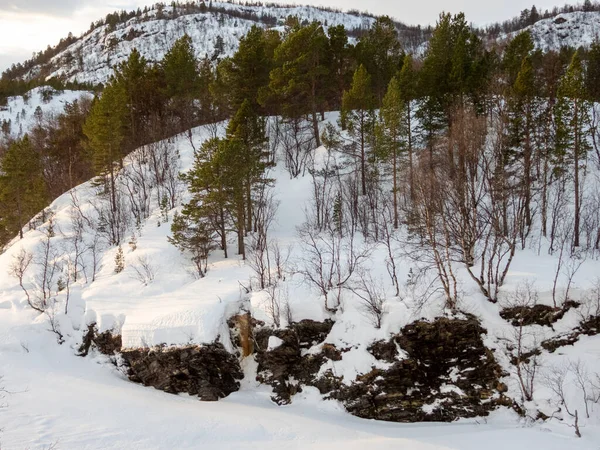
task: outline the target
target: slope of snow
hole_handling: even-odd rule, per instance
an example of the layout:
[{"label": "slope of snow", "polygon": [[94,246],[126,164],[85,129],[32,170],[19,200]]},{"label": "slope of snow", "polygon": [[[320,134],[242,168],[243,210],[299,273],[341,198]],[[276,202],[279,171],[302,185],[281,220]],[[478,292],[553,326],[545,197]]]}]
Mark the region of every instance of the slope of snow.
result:
[{"label": "slope of snow", "polygon": [[[253,25],[266,26],[262,23],[214,12],[182,15],[174,19],[156,19],[156,10],[151,10],[141,18],[130,19],[127,23],[118,25],[114,31],[110,31],[107,25],[98,28],[85,36],[51,59],[45,71],[49,69],[49,77],[63,77],[67,80],[96,84],[106,82],[112,73],[113,66],[127,59],[134,47],[148,60],[152,62],[160,61],[175,41],[187,33],[191,37],[197,57],[213,56],[219,36],[223,45],[221,57],[230,56],[236,51],[240,40],[250,29]],[[310,6],[283,7],[245,6],[226,3],[213,2],[214,7],[253,13],[259,16],[266,14],[276,18],[280,26],[289,15],[310,21],[316,20],[327,26],[342,24],[349,30],[357,28],[367,28],[376,20],[370,17],[323,10]],[[167,18],[172,7],[165,7],[164,14]],[[42,69],[39,67],[33,70],[33,75]]]},{"label": "slope of snow", "polygon": [[40,108],[44,116],[49,116],[53,114],[59,114],[63,112],[65,103],[70,103],[81,98],[83,96],[91,96],[92,94],[85,91],[56,91],[52,88],[48,86],[43,86],[32,89],[24,96],[9,97],[7,101],[7,105],[0,107],[0,123],[10,121],[10,131],[6,137],[10,137],[14,138],[21,137],[25,134],[36,124],[37,120],[35,114],[36,108]]},{"label": "slope of snow", "polygon": [[[600,36],[600,12],[587,12],[579,11],[571,13],[562,13],[553,18],[543,19],[524,29],[530,31],[536,48],[546,51],[552,50],[557,51],[562,47],[568,46],[573,48],[588,47]],[[520,31],[515,33],[511,33],[510,36],[517,35]]]},{"label": "slope of snow", "polygon": [[[21,249],[38,253],[51,224],[47,222],[25,233],[24,240],[15,240],[0,257],[0,364],[1,386],[15,393],[7,397],[8,408],[0,409],[3,448],[45,448],[57,441],[60,449],[161,448],[336,448],[479,449],[502,450],[508,445],[515,449],[597,449],[600,433],[600,411],[593,410],[589,418],[580,417],[583,439],[575,439],[567,421],[536,422],[519,419],[513,412],[499,411],[483,421],[465,421],[448,425],[396,425],[356,419],[341,411],[337,403],[324,401],[316,391],[309,388],[295,398],[292,406],[281,408],[270,403],[268,388],[256,385],[253,360],[245,360],[246,377],[241,391],[216,404],[206,405],[186,396],[172,396],[130,383],[101,357],[82,359],[74,355],[88,324],[96,323],[100,331],[121,333],[124,347],[220,342],[231,347],[226,319],[243,307],[268,324],[272,323],[265,294],[257,289],[247,294],[243,286],[251,285],[252,270],[230,249],[230,258],[225,260],[217,250],[210,256],[207,277],[197,280],[190,272],[190,260],[169,243],[170,222],[164,223],[154,190],[150,218],[127,233],[136,235],[136,248],[124,244],[125,270],[115,274],[116,247],[103,246],[99,252],[99,268],[94,282],[90,281],[91,253],[84,255],[87,274],[71,285],[68,314],[64,314],[66,290],[56,294],[56,307],[39,316],[30,309],[16,279],[7,273]],[[357,297],[346,292],[327,342],[350,350],[329,367],[348,383],[380,363],[366,350],[370,343],[398,332],[402,326],[422,317],[435,318],[443,308],[435,298],[423,308],[416,307],[416,296],[407,287],[400,298],[393,297],[384,261],[386,252],[375,247],[366,266],[386,293],[385,312],[381,329],[374,328]],[[291,179],[280,163],[270,174],[276,181],[275,195],[280,204],[271,235],[284,248],[290,248],[290,266],[297,266],[304,255],[295,230],[302,222],[312,189],[310,175]],[[72,220],[76,202],[92,223],[103,201],[90,181],[53,201],[52,245],[61,264],[74,251],[68,242],[73,232]],[[479,317],[487,331],[486,343],[509,373],[512,369],[501,347],[514,329],[498,316],[500,306],[486,301],[463,269],[458,269],[462,294],[461,308]],[[503,291],[508,293],[525,280],[534,281],[542,303],[551,303],[551,291],[557,260],[542,251],[527,249],[517,253]],[[281,286],[294,320],[331,318],[319,296],[296,274],[290,273]],[[545,369],[572,361],[582,360],[591,373],[600,373],[599,336],[582,339],[573,346],[543,356]],[[600,261],[587,259],[573,279],[572,296],[580,299],[600,271]],[[172,151],[178,150],[182,172],[191,168],[194,150],[186,136],[171,139]],[[573,310],[553,327],[535,327],[542,339],[573,328],[579,318]],[[142,258],[152,264],[155,280],[142,284],[134,271]],[[551,395],[538,380],[536,406],[552,415]],[[193,141],[196,148],[215,131],[210,125],[193,130]],[[34,293],[39,259],[34,260],[24,283]],[[505,377],[511,398],[519,398],[519,387],[515,376]],[[400,260],[398,279],[407,280],[414,263]],[[568,394],[571,404],[583,411],[579,391],[570,388]],[[133,153],[126,161],[120,179],[131,170],[139,154]],[[83,243],[89,246],[94,236],[94,225],[83,234]],[[66,343],[58,347],[51,324],[61,332]],[[317,164],[326,157],[327,151],[323,147],[314,151]],[[561,274],[558,289],[563,290],[567,279]],[[337,115],[328,113],[327,120],[336,121]],[[223,123],[216,132],[223,134]]]}]

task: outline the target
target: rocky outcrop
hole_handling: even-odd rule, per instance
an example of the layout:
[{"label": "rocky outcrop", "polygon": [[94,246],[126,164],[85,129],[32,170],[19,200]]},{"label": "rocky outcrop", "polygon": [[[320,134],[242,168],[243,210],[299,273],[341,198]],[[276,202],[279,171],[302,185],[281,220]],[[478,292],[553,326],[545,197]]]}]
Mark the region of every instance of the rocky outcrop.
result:
[{"label": "rocky outcrop", "polygon": [[237,357],[228,352],[221,344],[215,343],[210,345],[178,347],[157,347],[150,349],[144,349],[126,350],[121,353],[128,370],[129,380],[171,393],[187,393],[191,395],[197,395],[201,400],[214,401],[221,399],[238,390],[240,386],[239,380],[244,377]]},{"label": "rocky outcrop", "polygon": [[[503,395],[507,387],[498,380],[504,375],[490,350],[485,347],[480,336],[486,332],[475,318],[459,319],[440,318],[432,322],[418,321],[408,325],[390,340],[376,343],[370,347],[371,353],[376,357],[392,364],[388,369],[375,368],[370,372],[360,376],[349,386],[344,385],[329,396],[340,400],[349,412],[359,417],[399,422],[440,421],[450,421],[464,417],[484,416],[500,405],[510,406],[512,402]],[[406,353],[406,358],[399,359],[398,347]]]},{"label": "rocky outcrop", "polygon": [[593,336],[600,334],[600,315],[596,316],[592,316],[581,322],[572,332],[564,334],[545,340],[541,344],[540,346],[551,353],[564,346],[573,345],[578,341],[581,335]]},{"label": "rocky outcrop", "polygon": [[418,321],[408,325],[390,340],[377,342],[369,347],[369,351],[379,360],[390,365],[385,369],[375,368],[348,383],[330,372],[320,373],[321,367],[329,360],[336,361],[343,358],[343,351],[330,344],[323,344],[309,352],[302,351],[322,343],[329,331],[324,327],[317,333],[318,323],[306,321],[299,327],[297,323],[287,330],[261,329],[256,334],[257,346],[258,380],[273,387],[273,400],[279,404],[290,403],[293,395],[302,390],[302,386],[315,386],[327,398],[339,400],[349,412],[359,417],[399,422],[438,421],[450,421],[458,418],[484,416],[500,405],[511,406],[513,401],[503,395],[507,387],[499,380],[504,374],[490,350],[485,347],[481,337],[486,332],[474,317],[463,319],[440,318],[432,322]]},{"label": "rocky outcrop", "polygon": [[[255,332],[256,352],[256,359],[258,363],[257,381],[273,386],[273,393],[272,400],[280,405],[290,403],[293,395],[302,391],[302,385],[319,386],[327,393],[340,382],[331,377],[325,377],[321,380],[317,380],[317,375],[321,367],[327,359],[337,360],[341,359],[341,354],[334,346],[325,344],[321,353],[303,355],[303,351],[321,343],[325,340],[333,325],[333,321],[318,322],[310,320],[305,320],[292,324],[288,329],[278,330],[267,328],[260,329]],[[269,347],[269,342],[276,342],[276,346]]]},{"label": "rocky outcrop", "polygon": [[122,344],[122,340],[120,335],[116,334],[113,335],[109,330],[99,334],[95,323],[88,325],[87,331],[83,337],[82,342],[79,348],[79,356],[87,356],[91,348],[94,348],[102,354],[109,356],[113,356],[121,350]]},{"label": "rocky outcrop", "polygon": [[[353,380],[345,380],[322,367],[343,359],[346,349],[325,342],[334,324],[331,320],[320,322],[305,320],[291,324],[287,329],[271,329],[245,315],[230,321],[233,344],[254,349],[257,364],[257,380],[273,387],[273,401],[280,405],[290,403],[294,395],[307,386],[315,387],[327,398],[340,401],[349,412],[359,417],[399,422],[450,421],[458,418],[484,416],[500,405],[512,406],[512,401],[504,396],[507,387],[499,380],[504,374],[490,350],[483,345],[482,336],[485,332],[475,317],[469,316],[462,319],[442,318],[430,322],[422,320],[411,323],[390,339],[373,343],[368,350],[381,364]],[[240,365],[241,353],[231,354],[220,343],[198,346],[172,347],[162,346],[140,349],[121,349],[120,337],[105,333],[98,334],[94,326],[89,326],[80,353],[85,354],[93,347],[106,354],[120,354],[130,380],[171,393],[187,393],[208,401],[218,400],[238,390],[243,374]]]},{"label": "rocky outcrop", "polygon": [[538,304],[533,306],[518,306],[505,308],[500,312],[500,316],[504,319],[508,321],[514,326],[527,326],[536,324],[542,326],[551,326],[563,317],[569,309],[579,307],[579,303],[572,301],[566,301],[562,307],[554,307],[547,305]]}]

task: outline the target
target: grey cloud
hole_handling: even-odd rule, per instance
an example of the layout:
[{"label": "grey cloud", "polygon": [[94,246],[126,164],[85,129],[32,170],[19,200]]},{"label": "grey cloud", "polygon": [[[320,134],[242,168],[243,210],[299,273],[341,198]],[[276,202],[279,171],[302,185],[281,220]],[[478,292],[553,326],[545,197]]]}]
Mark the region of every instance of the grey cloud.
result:
[{"label": "grey cloud", "polygon": [[70,15],[73,11],[91,2],[88,0],[0,0],[0,10],[16,13],[22,13],[29,14],[33,13],[46,15],[59,16]]},{"label": "grey cloud", "polygon": [[[0,0],[0,12],[2,11],[20,14],[36,14],[59,17],[71,17],[75,11],[90,6],[110,11],[122,9],[130,9],[136,6],[136,0],[118,0],[98,3],[100,2],[93,0]],[[149,0],[148,3],[153,3],[153,0]]]}]

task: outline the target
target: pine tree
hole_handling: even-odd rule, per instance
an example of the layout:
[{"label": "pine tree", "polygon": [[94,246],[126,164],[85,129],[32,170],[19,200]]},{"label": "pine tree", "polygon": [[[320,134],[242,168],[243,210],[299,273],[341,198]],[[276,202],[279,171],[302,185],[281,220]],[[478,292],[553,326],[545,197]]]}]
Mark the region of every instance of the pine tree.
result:
[{"label": "pine tree", "polygon": [[239,148],[240,154],[235,156],[236,162],[242,169],[242,173],[239,174],[244,184],[246,207],[246,230],[251,232],[252,228],[253,205],[252,207],[252,188],[260,179],[266,167],[265,160],[267,153],[266,145],[267,141],[265,127],[265,120],[257,115],[254,111],[250,102],[246,100],[242,104],[236,114],[229,123],[227,131],[227,139],[231,141],[236,141],[238,144],[233,144],[231,148]]},{"label": "pine tree", "polygon": [[600,40],[595,39],[588,52],[588,56],[586,76],[586,83],[588,99],[595,102],[600,102]]},{"label": "pine tree", "polygon": [[48,200],[46,186],[44,181],[41,155],[34,149],[27,135],[20,140],[14,141],[8,148],[0,160],[0,203],[2,214],[0,221],[0,225],[3,238],[9,238],[18,233],[23,239],[23,227],[31,218],[46,206]]},{"label": "pine tree", "polygon": [[532,176],[534,157],[536,126],[538,119],[540,104],[538,97],[538,91],[535,81],[535,75],[530,56],[525,56],[512,89],[509,93],[507,101],[509,126],[508,132],[509,162],[518,162],[521,168],[522,178],[520,185],[524,194],[524,205],[525,225],[528,230],[532,223],[531,202]]},{"label": "pine tree", "polygon": [[380,106],[391,78],[399,71],[402,65],[404,57],[400,43],[397,36],[396,26],[389,17],[385,16],[377,19],[373,25],[369,30],[360,40],[356,48],[358,63],[364,65],[367,71],[372,77],[374,95],[378,105]]},{"label": "pine tree", "polygon": [[373,132],[375,99],[371,87],[371,78],[365,67],[362,64],[354,73],[351,89],[344,93],[342,104],[342,116],[348,128],[348,132],[353,139],[354,155],[359,163],[361,178],[361,187],[362,195],[366,195],[367,191],[366,185],[367,171],[367,152],[369,145],[369,139]]},{"label": "pine tree", "polygon": [[165,94],[171,101],[170,108],[171,114],[178,119],[182,130],[191,128],[195,118],[194,99],[198,97],[200,86],[200,80],[198,68],[198,62],[195,56],[191,38],[186,33],[183,37],[177,40],[165,55],[161,63],[161,67],[164,75],[165,85]]},{"label": "pine tree", "polygon": [[413,151],[412,122],[412,102],[416,99],[417,93],[417,75],[414,69],[414,62],[412,56],[409,54],[405,56],[401,70],[398,76],[398,83],[401,99],[406,110],[406,118],[407,148],[409,171],[409,184],[411,199],[415,199],[414,188],[414,174]]},{"label": "pine tree", "polygon": [[407,116],[408,112],[400,88],[400,84],[397,78],[393,77],[390,82],[381,109],[381,130],[383,134],[382,145],[379,156],[387,161],[391,161],[392,168],[393,188],[393,198],[394,228],[398,228],[399,224],[398,207],[398,178],[399,160],[401,153],[405,152],[408,146]]},{"label": "pine tree", "polygon": [[115,256],[115,267],[114,272],[118,274],[119,273],[120,273],[124,270],[125,266],[125,260],[123,251],[121,246],[119,244],[117,252]]},{"label": "pine tree", "polygon": [[273,94],[281,103],[282,114],[288,118],[296,118],[305,115],[310,115],[315,143],[320,147],[320,138],[317,113],[324,110],[324,102],[326,98],[326,91],[328,71],[328,63],[327,59],[329,42],[321,24],[314,22],[309,25],[292,29],[275,52],[275,59],[278,66],[270,73],[269,95],[263,92],[261,103],[266,105],[272,98]]},{"label": "pine tree", "polygon": [[[110,204],[110,211],[113,217],[113,222],[118,220],[118,212],[116,178],[117,169],[115,165],[117,161],[122,165],[123,154],[121,147],[124,137],[127,118],[126,99],[126,94],[122,85],[113,81],[104,90],[100,98],[95,99],[88,117],[84,125],[83,131],[87,138],[92,154],[93,167],[96,174],[102,176],[106,194],[108,193]],[[119,244],[120,236],[112,235],[113,244]]]},{"label": "pine tree", "polygon": [[266,88],[269,84],[270,78],[270,71],[275,67],[274,56],[275,50],[280,44],[280,38],[278,33],[272,30],[265,30],[261,27],[255,25],[250,30],[240,41],[239,48],[232,57],[220,63],[220,68],[224,82],[224,86],[230,99],[229,106],[232,111],[237,111],[245,100],[249,101],[253,109],[258,112],[266,112],[258,107],[259,90]]},{"label": "pine tree", "polygon": [[534,47],[533,41],[529,31],[523,31],[515,36],[509,43],[506,48],[502,62],[502,67],[504,71],[506,79],[506,85],[510,87],[514,86],[518,75],[523,63],[523,60],[527,57],[531,57]]},{"label": "pine tree", "polygon": [[347,32],[343,24],[328,28],[330,60],[329,74],[331,78],[330,93],[331,97],[330,106],[335,109],[340,108],[344,92],[348,87],[352,79],[351,60],[351,53],[352,49],[349,45]]},{"label": "pine tree", "polygon": [[586,157],[590,147],[586,137],[590,132],[590,119],[589,115],[590,105],[586,98],[585,83],[583,65],[578,51],[573,56],[570,64],[559,85],[557,102],[555,110],[556,132],[556,142],[555,161],[556,169],[561,173],[566,173],[568,164],[572,165],[573,171],[574,195],[574,232],[573,247],[580,247],[580,218],[581,214],[580,171],[585,162]]}]

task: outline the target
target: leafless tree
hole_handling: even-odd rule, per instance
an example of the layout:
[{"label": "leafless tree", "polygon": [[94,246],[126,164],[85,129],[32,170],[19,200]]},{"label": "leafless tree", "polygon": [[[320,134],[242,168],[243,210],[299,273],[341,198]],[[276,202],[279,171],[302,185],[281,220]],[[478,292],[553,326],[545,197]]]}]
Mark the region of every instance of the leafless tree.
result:
[{"label": "leafless tree", "polygon": [[150,213],[152,193],[151,186],[151,176],[148,170],[149,153],[148,146],[144,146],[135,151],[131,159],[131,163],[123,170],[120,178],[123,189],[127,194],[132,214],[135,220],[136,224],[141,224],[149,217]]},{"label": "leafless tree", "polygon": [[291,245],[284,249],[282,249],[278,240],[272,240],[270,246],[270,251],[273,256],[273,262],[275,270],[276,279],[280,281],[285,281],[288,264],[292,249]]},{"label": "leafless tree", "polygon": [[25,275],[33,259],[33,255],[22,247],[19,252],[13,256],[13,261],[9,269],[9,274],[18,279],[19,285],[25,294],[26,296],[28,305],[33,309],[39,312],[43,312],[43,305],[38,305],[37,302],[33,303],[31,296],[24,283]]},{"label": "leafless tree", "polygon": [[396,297],[400,297],[400,285],[397,272],[398,272],[397,251],[397,239],[395,238],[394,217],[394,211],[393,206],[390,201],[384,201],[382,208],[381,232],[379,241],[383,244],[386,250],[386,256],[385,260],[386,268],[394,288]]},{"label": "leafless tree", "polygon": [[56,278],[59,268],[57,259],[59,254],[55,247],[51,237],[48,235],[43,238],[40,252],[34,258],[33,262],[37,267],[37,271],[34,278],[35,278],[36,289],[34,295],[37,303],[44,310],[46,309],[48,300],[52,297],[52,293],[55,286]]},{"label": "leafless tree", "polygon": [[335,160],[329,152],[323,162],[322,167],[318,168],[314,167],[309,170],[312,180],[312,194],[309,220],[313,223],[317,230],[321,231],[329,226],[336,196],[336,173]]},{"label": "leafless tree", "polygon": [[61,345],[64,343],[64,336],[60,328],[60,323],[58,319],[58,304],[57,299],[53,297],[48,299],[47,306],[44,312],[49,321],[50,329],[56,336],[58,344]]},{"label": "leafless tree", "polygon": [[255,273],[259,283],[260,289],[272,284],[272,277],[271,268],[273,255],[270,252],[270,248],[269,231],[275,219],[279,202],[274,197],[274,191],[266,184],[264,183],[259,186],[255,200],[254,215],[254,226],[255,230],[251,237],[247,259],[249,265]]},{"label": "leafless tree", "polygon": [[96,231],[94,231],[93,235],[87,244],[87,248],[91,255],[92,268],[91,281],[93,282],[95,281],[96,275],[100,267],[101,253],[105,245],[103,240],[100,234]]},{"label": "leafless tree", "polygon": [[91,223],[87,217],[83,215],[77,198],[73,190],[71,193],[71,207],[69,212],[71,224],[71,233],[67,238],[68,243],[66,253],[73,253],[73,263],[72,278],[74,282],[77,282],[80,272],[82,272],[87,282],[87,276],[84,255],[88,251],[84,241],[84,233],[87,227],[91,227]]},{"label": "leafless tree", "polygon": [[[356,236],[350,235],[343,237],[334,230],[330,229],[320,232],[307,222],[298,229],[303,252],[299,262],[297,271],[309,285],[316,289],[323,298],[326,311],[332,311],[340,306],[342,288],[346,287],[371,253],[371,247],[365,243],[358,244]],[[333,295],[333,307],[330,307],[330,299]]]},{"label": "leafless tree", "polygon": [[280,141],[283,148],[284,162],[291,178],[296,178],[304,172],[311,156],[311,151],[316,147],[316,143],[312,129],[312,125],[302,117],[287,119],[281,123],[281,128]]},{"label": "leafless tree", "polygon": [[410,211],[411,217],[411,226],[414,231],[402,244],[404,256],[418,264],[429,269],[433,268],[437,274],[436,278],[443,290],[446,302],[446,307],[452,310],[456,310],[458,305],[458,283],[453,265],[459,258],[454,252],[454,248],[447,212],[444,208],[443,198],[441,194],[445,188],[431,173],[430,163],[425,159],[421,159],[415,167],[415,181],[416,185],[414,191],[415,198]]},{"label": "leafless tree", "polygon": [[596,278],[594,282],[592,287],[582,296],[581,301],[581,306],[577,310],[578,313],[582,322],[591,319],[589,318],[600,317],[600,278]]},{"label": "leafless tree", "polygon": [[[512,361],[521,392],[524,401],[532,401],[534,393],[536,379],[541,365],[539,344],[537,333],[532,328],[524,326],[522,317],[513,330],[512,336],[509,337],[510,345],[509,349],[512,354]],[[526,281],[519,285],[509,298],[506,307],[530,308],[536,305],[538,301],[538,293],[531,281]]]},{"label": "leafless tree", "polygon": [[142,284],[146,286],[151,283],[155,278],[156,273],[156,269],[149,258],[145,255],[143,256],[138,256],[136,262],[131,266],[135,273],[134,278],[141,282]]},{"label": "leafless tree", "polygon": [[361,300],[363,312],[373,325],[377,329],[381,328],[384,312],[384,306],[386,295],[382,282],[374,280],[369,273],[361,273],[357,280],[348,285],[348,289],[356,295]]}]

